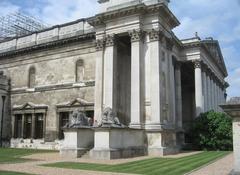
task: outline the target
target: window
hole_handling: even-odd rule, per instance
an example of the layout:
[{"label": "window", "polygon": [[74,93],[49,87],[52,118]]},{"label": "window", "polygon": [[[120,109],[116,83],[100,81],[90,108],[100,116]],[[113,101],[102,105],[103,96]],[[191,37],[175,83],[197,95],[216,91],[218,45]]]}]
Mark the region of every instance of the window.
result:
[{"label": "window", "polygon": [[22,136],[22,115],[15,115],[15,127],[14,138],[21,138]]},{"label": "window", "polygon": [[35,84],[36,72],[35,67],[30,67],[29,72],[29,78],[28,87],[30,88],[34,88]]},{"label": "window", "polygon": [[83,59],[82,61],[81,59],[77,61],[76,64],[76,82],[80,82],[83,81],[84,75],[84,64]]},{"label": "window", "polygon": [[25,117],[25,130],[26,128],[25,133],[25,138],[31,138],[32,136],[32,115],[31,114],[27,114]]},{"label": "window", "polygon": [[64,135],[62,127],[63,128],[69,121],[69,112],[62,112],[58,115],[60,115],[59,118],[60,116],[59,121],[59,137],[60,141],[62,139],[64,139]]},{"label": "window", "polygon": [[36,122],[35,120],[36,124],[35,130],[36,128],[35,133],[36,133],[35,138],[38,139],[42,139],[43,137],[43,131],[44,133],[43,129],[44,127],[43,120],[44,122],[43,114],[42,113],[38,113],[37,115],[36,113]]}]

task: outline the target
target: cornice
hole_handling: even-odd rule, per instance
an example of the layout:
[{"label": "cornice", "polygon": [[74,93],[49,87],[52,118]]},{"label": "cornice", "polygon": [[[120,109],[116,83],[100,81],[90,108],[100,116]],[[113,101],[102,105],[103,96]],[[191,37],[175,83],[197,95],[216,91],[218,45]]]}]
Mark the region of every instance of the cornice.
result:
[{"label": "cornice", "polygon": [[72,37],[64,39],[53,41],[46,43],[35,45],[28,47],[20,49],[18,49],[6,52],[0,53],[0,59],[4,57],[12,56],[16,56],[20,55],[29,54],[29,52],[35,51],[48,48],[53,48],[57,46],[65,45],[71,43],[75,43],[81,41],[92,39],[95,39],[95,33],[88,33],[90,34],[86,34]]},{"label": "cornice", "polygon": [[168,8],[165,4],[162,3],[148,6],[143,3],[137,5],[124,8],[103,13],[101,13],[87,19],[87,22],[91,25],[95,27],[101,25],[105,24],[106,21],[121,17],[123,17],[139,13],[141,14],[152,13],[158,13],[165,16],[166,20],[173,29],[175,27],[181,24],[180,23],[178,20]]},{"label": "cornice", "polygon": [[27,90],[29,89],[16,89],[16,90],[14,89],[10,90],[11,94],[18,94],[29,93],[42,92],[56,90],[71,89],[76,88],[91,87],[95,86],[95,81],[87,81],[85,82],[81,85],[76,84],[72,83],[60,84],[55,85],[51,85],[40,87],[35,87],[34,90],[30,91]]},{"label": "cornice", "polygon": [[195,41],[197,42],[194,42],[183,44],[183,48],[192,48],[196,47],[203,48],[211,58],[211,59],[213,62],[223,74],[223,75],[227,77],[228,73],[227,75],[227,70],[224,68],[222,68],[224,67],[226,66],[224,64],[223,67],[220,66],[219,64],[210,52],[205,44],[200,41]]}]

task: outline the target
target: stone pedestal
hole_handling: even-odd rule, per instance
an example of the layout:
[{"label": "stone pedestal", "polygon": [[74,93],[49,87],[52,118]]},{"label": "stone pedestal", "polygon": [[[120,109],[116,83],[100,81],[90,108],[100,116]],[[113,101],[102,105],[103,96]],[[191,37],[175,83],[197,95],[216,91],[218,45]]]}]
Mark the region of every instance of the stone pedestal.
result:
[{"label": "stone pedestal", "polygon": [[90,128],[73,128],[71,129],[65,129],[64,132],[64,138],[63,145],[60,149],[60,155],[64,157],[77,158],[82,156],[83,155],[92,148],[93,148],[94,142],[94,130],[93,130]]},{"label": "stone pedestal", "polygon": [[120,128],[104,127],[106,128],[95,128],[94,139],[94,147],[95,148],[90,151],[90,157],[96,159],[103,159],[107,160],[125,158],[135,157],[140,156],[144,156],[145,154],[144,135],[144,131],[140,129]]},{"label": "stone pedestal", "polygon": [[158,131],[160,130],[149,130],[145,132],[147,133],[148,146],[148,155],[153,156],[163,156],[172,154],[176,154],[179,152],[180,148],[180,146],[177,146],[177,137],[175,132],[164,132],[164,130]]},{"label": "stone pedestal", "polygon": [[224,105],[220,105],[221,108],[228,114],[233,118],[233,140],[234,158],[234,169],[231,174],[234,175],[240,175],[240,97],[235,97],[237,98],[232,98],[228,103]]}]

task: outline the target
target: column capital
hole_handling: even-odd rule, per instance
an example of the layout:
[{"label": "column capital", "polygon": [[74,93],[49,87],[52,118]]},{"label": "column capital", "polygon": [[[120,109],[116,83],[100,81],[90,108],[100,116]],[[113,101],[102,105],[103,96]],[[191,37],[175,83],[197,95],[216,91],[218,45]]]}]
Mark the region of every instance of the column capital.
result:
[{"label": "column capital", "polygon": [[105,40],[103,39],[97,39],[96,42],[96,46],[95,44],[96,50],[97,51],[102,51],[104,48],[105,44]]},{"label": "column capital", "polygon": [[166,48],[171,51],[172,51],[174,44],[173,39],[171,38],[166,38]]},{"label": "column capital", "polygon": [[158,30],[152,29],[149,33],[149,38],[151,42],[156,41],[161,41],[162,40],[164,36],[163,32]]},{"label": "column capital", "polygon": [[110,47],[115,45],[116,36],[114,35],[107,35],[105,39],[106,45],[106,47]]},{"label": "column capital", "polygon": [[202,63],[201,60],[195,60],[193,61],[194,67],[195,69],[200,68],[202,67]]},{"label": "column capital", "polygon": [[176,69],[180,69],[182,65],[182,62],[178,61],[175,61],[174,64]]},{"label": "column capital", "polygon": [[144,31],[140,30],[131,30],[133,31],[129,31],[129,34],[131,38],[131,42],[137,42],[143,40],[145,32],[144,34]]}]

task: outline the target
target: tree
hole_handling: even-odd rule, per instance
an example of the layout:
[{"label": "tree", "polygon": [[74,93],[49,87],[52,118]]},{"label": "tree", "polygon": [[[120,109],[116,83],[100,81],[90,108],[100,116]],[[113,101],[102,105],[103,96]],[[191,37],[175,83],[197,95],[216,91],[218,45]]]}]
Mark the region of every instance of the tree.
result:
[{"label": "tree", "polygon": [[191,130],[191,135],[194,149],[207,150],[232,150],[233,143],[232,136],[232,120],[229,116],[224,113],[223,113],[211,111],[202,114],[197,118],[195,120],[193,126]]}]

